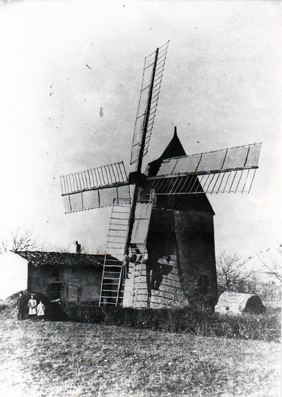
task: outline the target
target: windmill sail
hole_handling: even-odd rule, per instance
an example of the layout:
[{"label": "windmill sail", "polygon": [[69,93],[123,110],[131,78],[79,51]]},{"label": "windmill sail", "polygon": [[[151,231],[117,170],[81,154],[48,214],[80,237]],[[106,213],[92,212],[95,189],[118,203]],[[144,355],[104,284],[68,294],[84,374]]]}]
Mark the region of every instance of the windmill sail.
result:
[{"label": "windmill sail", "polygon": [[131,244],[135,244],[141,252],[144,252],[146,248],[146,243],[149,226],[151,215],[153,204],[152,202],[146,203],[140,203],[138,202],[136,206],[135,215],[131,239]]},{"label": "windmill sail", "polygon": [[[127,236],[127,228],[130,210],[130,204],[126,203],[124,204],[117,204],[116,202],[112,205],[112,209],[107,243],[107,254],[110,254],[121,261],[123,260],[124,252],[124,248]],[[147,237],[148,231],[152,208],[152,202],[148,203],[140,203],[138,202],[136,206],[135,216],[131,240],[131,244],[135,244],[139,249],[144,251]]]},{"label": "windmill sail", "polygon": [[[134,132],[131,156],[131,164],[137,162],[136,174],[140,176],[141,172],[143,158],[147,151],[153,127],[156,110],[158,102],[164,67],[169,41],[159,49],[158,47],[154,53],[145,58],[145,62],[142,81],[141,91]],[[135,183],[131,204],[130,214],[128,224],[128,230],[127,237],[124,249],[125,258],[128,255],[134,223],[139,187]]]},{"label": "windmill sail", "polygon": [[[163,74],[169,42],[169,40],[167,43],[145,58],[143,73],[140,96],[136,118],[133,138],[130,164],[132,165],[138,161],[140,151],[142,143],[142,139],[144,139],[144,149],[142,154],[142,158],[147,153],[153,128],[156,111],[158,103],[159,97]],[[145,135],[144,133],[145,128]]]},{"label": "windmill sail", "polygon": [[250,191],[258,164],[261,144],[254,144],[205,153],[172,158],[163,161],[156,175],[148,178],[145,194],[149,194],[150,190],[154,190],[156,195],[181,194],[212,193],[237,192],[246,193]]},{"label": "windmill sail", "polygon": [[68,213],[98,208],[112,205],[114,199],[117,200],[129,200],[130,196],[130,188],[127,181],[127,176],[123,162],[121,162],[112,164],[84,171],[67,175],[61,177],[61,186],[65,209],[65,212]]},{"label": "windmill sail", "polygon": [[[141,90],[134,131],[130,164],[137,163],[136,174],[140,176],[142,165],[143,156],[147,153],[150,139],[152,132],[159,96],[163,73],[169,41],[163,47],[159,48],[152,54],[145,58]],[[128,269],[128,257],[130,244],[138,245],[143,255],[145,252],[145,243],[147,235],[152,207],[152,203],[148,204],[137,203],[139,187],[135,182],[128,218],[127,229],[126,234],[122,236],[114,236],[114,243],[118,245],[117,250],[123,249],[123,260],[122,267],[118,270],[119,278],[115,295],[113,301],[110,296],[103,294],[110,292],[103,287],[108,284],[108,277],[105,277],[107,265],[107,259],[105,255],[104,269],[102,279],[101,294],[99,302],[103,305],[104,301],[117,305],[119,301],[123,276],[123,269]]]}]

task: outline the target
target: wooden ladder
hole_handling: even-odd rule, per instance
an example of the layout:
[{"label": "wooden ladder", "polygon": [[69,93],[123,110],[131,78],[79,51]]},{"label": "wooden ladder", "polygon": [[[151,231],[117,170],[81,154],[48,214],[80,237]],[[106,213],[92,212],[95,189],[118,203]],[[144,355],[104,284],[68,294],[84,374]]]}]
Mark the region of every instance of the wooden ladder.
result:
[{"label": "wooden ladder", "polygon": [[102,278],[100,291],[99,306],[104,305],[112,305],[117,306],[122,303],[123,289],[123,277],[122,264],[124,253],[124,249],[127,236],[128,224],[129,216],[131,207],[129,203],[121,204],[117,204],[113,203],[111,213],[109,231],[107,241],[106,253],[104,259]]}]

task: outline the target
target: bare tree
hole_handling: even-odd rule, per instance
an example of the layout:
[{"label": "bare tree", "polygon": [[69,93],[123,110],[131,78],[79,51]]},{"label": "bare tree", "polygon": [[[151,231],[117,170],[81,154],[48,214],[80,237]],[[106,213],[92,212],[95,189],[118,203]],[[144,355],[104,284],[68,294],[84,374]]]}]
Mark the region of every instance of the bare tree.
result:
[{"label": "bare tree", "polygon": [[[274,276],[281,284],[282,280],[282,246],[281,243],[277,249],[276,250],[276,254],[277,252],[276,258],[272,258],[271,262],[267,261],[264,257],[259,256],[259,258],[265,269],[265,273],[271,276]],[[269,249],[266,251],[270,251]]]},{"label": "bare tree", "polygon": [[217,270],[218,286],[219,284],[220,289],[230,291],[230,290],[237,291],[240,289],[244,288],[244,284],[249,277],[251,275],[243,269],[246,262],[241,259],[237,254],[227,254],[226,252],[222,252],[217,258],[216,262]]},{"label": "bare tree", "polygon": [[30,230],[22,230],[19,228],[10,232],[10,237],[1,241],[0,244],[0,248],[1,252],[6,252],[9,250],[17,252],[22,251],[26,251],[43,250],[43,245],[39,242],[39,238],[35,236]]}]

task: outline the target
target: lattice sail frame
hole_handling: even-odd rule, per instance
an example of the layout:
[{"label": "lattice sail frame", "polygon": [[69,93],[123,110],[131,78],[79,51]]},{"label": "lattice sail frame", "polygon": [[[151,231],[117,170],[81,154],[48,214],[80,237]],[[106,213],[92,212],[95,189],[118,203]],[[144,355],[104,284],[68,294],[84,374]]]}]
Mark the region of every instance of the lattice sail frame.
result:
[{"label": "lattice sail frame", "polygon": [[235,193],[237,192],[246,193],[250,192],[258,164],[261,146],[261,143],[215,151],[173,158],[163,161],[156,176],[148,177],[145,195],[149,194],[151,190],[154,190],[156,195],[171,195],[209,193]]},{"label": "lattice sail frame", "polygon": [[62,194],[64,202],[65,212],[68,213],[92,209],[111,206],[114,200],[130,200],[130,187],[128,183],[128,179],[123,162],[119,162],[76,173],[66,175],[61,177],[61,184]]},{"label": "lattice sail frame", "polygon": [[[149,98],[150,96],[150,90],[152,87],[152,93],[149,111],[148,123],[147,127],[143,157],[145,156],[148,151],[149,144],[152,133],[159,97],[165,63],[169,42],[169,41],[157,50],[159,52],[154,52],[145,58],[143,72],[140,96],[135,123],[132,145],[130,164],[131,165],[137,162],[141,144],[144,127],[144,123],[146,118]],[[153,74],[153,70],[156,62],[156,67],[154,77]],[[157,60],[154,59],[157,55]]]},{"label": "lattice sail frame", "polygon": [[114,186],[115,184],[119,184],[123,182],[127,182],[127,176],[124,164],[123,162],[119,162],[99,167],[76,173],[68,174],[70,175],[61,176],[61,183],[62,195],[67,194],[71,194],[87,190],[99,188],[109,186]]}]

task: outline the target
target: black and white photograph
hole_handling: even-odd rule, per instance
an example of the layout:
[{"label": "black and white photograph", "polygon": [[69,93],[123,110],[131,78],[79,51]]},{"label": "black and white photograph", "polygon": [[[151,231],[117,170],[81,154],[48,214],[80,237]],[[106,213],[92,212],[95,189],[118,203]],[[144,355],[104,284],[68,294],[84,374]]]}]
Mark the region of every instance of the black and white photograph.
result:
[{"label": "black and white photograph", "polygon": [[282,1],[146,0],[135,1],[69,0],[0,0],[0,119],[1,123],[0,168],[0,397],[281,397],[282,189]]}]

